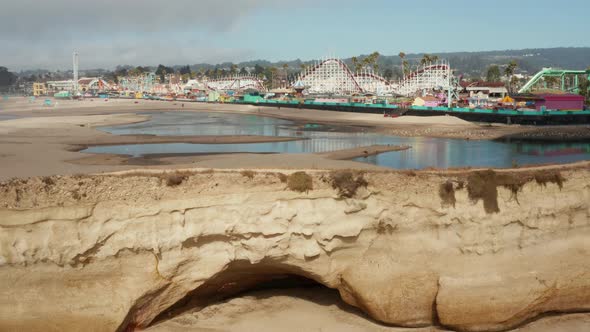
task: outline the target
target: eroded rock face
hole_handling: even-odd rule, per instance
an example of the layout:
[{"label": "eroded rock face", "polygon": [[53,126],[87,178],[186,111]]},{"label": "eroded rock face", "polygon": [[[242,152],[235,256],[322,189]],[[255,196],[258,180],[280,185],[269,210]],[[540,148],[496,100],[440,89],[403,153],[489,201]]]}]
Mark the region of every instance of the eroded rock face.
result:
[{"label": "eroded rock face", "polygon": [[251,179],[233,171],[183,175],[182,183],[169,186],[164,178],[142,174],[33,179],[4,184],[0,188],[0,330],[41,330],[49,331],[82,330],[108,331],[140,329],[186,305],[203,307],[212,301],[283,275],[300,275],[340,291],[343,300],[365,311],[376,320],[393,325],[416,327],[436,324],[461,331],[489,331],[510,329],[545,312],[576,312],[590,310],[590,172],[581,169],[563,171],[564,185],[525,183],[516,200],[511,189],[497,188],[499,213],[487,213],[481,201],[474,204],[460,184],[453,189],[454,207],[439,195],[440,184],[462,182],[468,175],[373,173],[364,175],[370,186],[359,189],[353,198],[339,198],[326,172],[313,172],[313,190],[305,193],[291,192],[276,174],[258,173]]}]

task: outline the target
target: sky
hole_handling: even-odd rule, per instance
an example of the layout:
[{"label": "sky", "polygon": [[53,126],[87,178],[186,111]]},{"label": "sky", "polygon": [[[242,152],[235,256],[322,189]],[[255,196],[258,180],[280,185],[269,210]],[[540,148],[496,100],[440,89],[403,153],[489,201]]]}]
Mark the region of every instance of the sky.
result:
[{"label": "sky", "polygon": [[56,0],[0,0],[0,65],[12,70],[35,69],[70,69],[74,49],[79,53],[80,69],[113,68],[117,65],[178,65],[204,63],[236,62],[261,59],[273,61],[301,59],[310,60],[328,56],[346,57],[378,51],[382,54],[451,52],[556,47],[590,47],[588,12],[590,8],[590,0],[501,0],[485,1],[463,0],[338,0]]}]

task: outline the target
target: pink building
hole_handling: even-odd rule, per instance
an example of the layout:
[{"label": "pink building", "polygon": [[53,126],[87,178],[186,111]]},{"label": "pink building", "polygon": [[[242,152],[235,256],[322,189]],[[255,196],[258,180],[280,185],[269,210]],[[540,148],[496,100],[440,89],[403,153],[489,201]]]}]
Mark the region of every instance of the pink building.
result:
[{"label": "pink building", "polygon": [[415,98],[413,105],[414,106],[435,107],[436,107],[440,106],[441,102],[439,99],[433,96],[427,96],[429,95]]},{"label": "pink building", "polygon": [[543,107],[547,110],[583,110],[585,100],[583,96],[574,94],[544,94],[540,96],[541,100],[536,101],[535,105],[537,110],[541,110]]}]

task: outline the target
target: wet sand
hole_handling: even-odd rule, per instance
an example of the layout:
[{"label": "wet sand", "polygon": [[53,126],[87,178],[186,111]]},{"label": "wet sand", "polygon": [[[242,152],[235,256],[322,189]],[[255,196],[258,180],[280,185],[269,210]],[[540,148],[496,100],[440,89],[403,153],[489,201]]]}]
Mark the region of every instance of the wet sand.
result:
[{"label": "wet sand", "polygon": [[144,135],[112,135],[84,140],[72,140],[72,151],[79,151],[87,148],[91,146],[105,146],[120,145],[143,144],[181,143],[202,144],[225,144],[248,143],[277,142],[285,142],[290,141],[305,140],[305,138],[289,137],[253,136],[230,135],[226,136],[166,136]]},{"label": "wet sand", "polygon": [[12,98],[7,101],[0,101],[0,113],[5,115],[47,117],[78,114],[83,115],[110,114],[151,111],[193,111],[224,112],[246,114],[255,114],[309,123],[351,126],[363,126],[367,129],[398,136],[413,137],[421,136],[426,137],[437,137],[471,139],[500,139],[504,137],[528,139],[575,140],[590,139],[590,125],[548,126],[539,127],[533,126],[490,124],[476,124],[448,116],[425,117],[407,116],[396,118],[386,118],[379,114],[369,114],[282,108],[246,105],[156,101],[116,99],[106,101],[98,99],[80,101],[58,100],[51,99],[54,106],[49,107],[43,106],[41,98],[31,104],[27,98]]},{"label": "wet sand", "polygon": [[411,148],[410,146],[402,146],[380,145],[375,145],[371,146],[368,146],[336,151],[321,153],[316,154],[326,158],[336,160],[348,160],[357,158],[362,157],[367,157],[377,155],[382,153],[407,150]]},{"label": "wet sand", "polygon": [[402,151],[412,148],[408,146],[393,146],[375,145],[334,151],[325,153],[305,154],[251,153],[166,153],[152,154],[136,157],[128,155],[100,154],[94,154],[74,160],[68,162],[83,165],[109,165],[113,166],[124,165],[149,166],[198,164],[199,167],[214,168],[253,168],[258,169],[270,166],[285,169],[297,169],[301,168],[312,169],[322,168],[339,169],[357,168],[362,169],[388,169],[369,164],[357,163],[353,166],[350,162],[345,161],[361,157],[367,157],[389,152]]},{"label": "wet sand", "polygon": [[[58,101],[58,107],[47,108],[37,103],[32,104],[22,98],[2,102],[1,109],[2,114],[11,113],[19,118],[0,122],[0,162],[1,168],[0,179],[22,177],[118,171],[140,167],[160,168],[173,166],[179,168],[195,167],[210,168],[266,168],[271,167],[282,168],[331,168],[335,169],[348,168],[378,169],[378,167],[350,161],[333,160],[320,155],[306,154],[284,155],[235,154],[181,155],[167,155],[135,158],[122,155],[99,155],[85,154],[78,151],[90,146],[129,144],[172,143],[246,143],[288,141],[300,139],[288,137],[240,136],[158,136],[136,135],[118,136],[97,130],[95,127],[142,122],[150,118],[146,115],[138,115],[134,113],[162,107],[162,111],[171,111],[167,107],[178,109],[173,103],[156,102],[140,105],[128,100],[119,100],[102,104],[89,101]],[[218,111],[222,105],[198,105],[208,111],[210,106]]]},{"label": "wet sand", "polygon": [[590,137],[590,126],[540,127],[489,125],[474,124],[452,117],[413,117],[385,118],[381,115],[251,106],[247,105],[191,103],[116,99],[106,101],[98,99],[81,101],[52,100],[53,107],[43,106],[42,98],[30,103],[29,98],[11,98],[7,101],[0,101],[0,114],[4,116],[17,116],[17,119],[0,121],[0,179],[45,175],[84,173],[124,170],[140,166],[158,168],[164,167],[241,168],[273,168],[338,169],[342,168],[383,169],[377,166],[345,160],[374,153],[364,153],[368,147],[349,155],[345,153],[339,158],[329,158],[324,154],[269,155],[249,154],[169,155],[152,158],[106,155],[91,155],[78,152],[83,147],[101,145],[168,143],[245,143],[293,140],[293,138],[285,138],[250,136],[200,136],[164,137],[139,135],[127,136],[118,136],[99,131],[95,127],[142,122],[149,119],[149,112],[220,112],[242,114],[254,114],[291,120],[302,124],[309,123],[338,125],[344,130],[385,133],[400,136],[420,136],[474,139],[488,139],[542,137],[552,139]]}]

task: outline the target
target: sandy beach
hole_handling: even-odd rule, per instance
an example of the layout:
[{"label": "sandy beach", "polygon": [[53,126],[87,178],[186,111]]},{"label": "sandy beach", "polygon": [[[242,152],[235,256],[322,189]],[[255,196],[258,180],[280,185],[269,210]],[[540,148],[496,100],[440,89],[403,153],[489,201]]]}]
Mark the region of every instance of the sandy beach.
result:
[{"label": "sandy beach", "polygon": [[[417,215],[424,214],[424,220],[438,220],[454,210],[439,210],[439,184],[445,177],[464,176],[465,170],[449,170],[397,171],[351,160],[358,157],[370,157],[386,152],[402,151],[411,147],[376,145],[316,154],[258,154],[244,153],[222,154],[158,154],[141,156],[81,153],[85,147],[125,144],[282,142],[300,138],[257,136],[183,136],[111,135],[96,127],[138,123],[151,119],[149,112],[221,112],[259,115],[291,120],[301,124],[310,123],[338,125],[344,130],[385,133],[394,135],[480,139],[494,139],[505,137],[580,138],[587,134],[588,127],[552,127],[494,126],[473,124],[453,117],[413,117],[385,118],[381,115],[270,108],[234,105],[122,100],[53,101],[54,107],[44,107],[39,99],[33,103],[24,98],[12,98],[0,104],[0,182],[12,178],[44,177],[5,182],[3,195],[14,200],[15,209],[6,208],[5,216],[23,212],[47,200],[58,206],[78,204],[90,198],[134,205],[145,199],[145,209],[170,207],[190,197],[201,199],[218,199],[218,189],[230,192],[225,204],[239,198],[238,205],[261,197],[248,192],[271,188],[263,202],[274,202],[276,195],[285,195],[283,202],[293,201],[276,175],[304,170],[310,174],[324,170],[352,169],[370,172],[370,177],[384,177],[372,182],[376,189],[352,200],[334,196],[331,186],[317,178],[315,187],[321,195],[311,199],[301,192],[301,215],[305,216],[310,207],[325,201],[343,205],[342,219],[369,208],[375,211],[375,216],[352,220],[347,228],[334,227],[344,235],[325,235],[346,250],[348,246],[360,241],[346,242],[347,233],[361,222],[378,220],[394,204],[400,205],[387,213],[400,213],[392,216],[413,224]],[[147,330],[153,332],[201,331],[292,331],[295,325],[301,330],[337,331],[430,332],[451,331],[434,324],[430,327],[406,328],[389,326],[372,319],[360,310],[344,303],[336,291],[316,284],[313,288],[257,289],[216,302],[201,310],[188,311],[153,325]],[[586,331],[590,325],[590,314],[542,315],[511,331],[528,332]],[[566,168],[559,165],[536,167],[534,172],[564,170],[582,178],[567,185],[581,185],[589,162],[581,162]],[[416,194],[428,195],[426,208],[397,201],[401,197]],[[107,184],[83,174],[122,172],[119,179]],[[196,175],[177,178],[178,186],[158,174],[175,171]],[[465,208],[481,218],[481,209],[459,194]],[[260,242],[245,229],[246,249],[258,248]],[[527,201],[530,206],[546,195],[546,185],[533,187],[538,196]],[[500,204],[511,204],[513,214],[523,209],[510,199],[506,191]],[[245,215],[260,215],[252,220],[265,220],[266,210],[256,207]],[[96,238],[98,251],[112,235]],[[430,225],[421,233],[430,236],[439,225]],[[203,235],[202,242],[215,241],[221,235]],[[158,207],[165,192],[173,192],[167,203]],[[392,236],[397,225],[388,231],[378,231],[379,236]],[[302,241],[296,233],[291,241],[294,249]],[[495,238],[481,242],[481,246],[497,245]],[[381,192],[390,192],[387,197],[371,202]],[[330,258],[349,261],[337,251]],[[216,221],[223,208],[208,214]],[[581,225],[583,217],[576,215],[570,221]],[[143,177],[134,177],[133,172],[127,175],[126,170],[137,170]],[[264,171],[264,174],[244,173],[245,170]],[[470,241],[469,228],[461,241]],[[468,222],[460,222],[452,227],[467,227]],[[83,249],[82,257],[96,249]],[[446,243],[453,244],[458,238],[454,235]],[[573,200],[580,194],[571,194],[572,206],[577,206]],[[105,230],[111,226],[100,226],[92,229]],[[191,240],[182,240],[182,250]],[[26,250],[26,246],[15,244],[15,248]],[[147,253],[147,262],[153,261],[152,254]],[[234,196],[241,189],[245,196]],[[74,232],[69,234],[74,238],[81,235]],[[490,232],[481,230],[482,238]],[[509,223],[505,232],[513,231]],[[274,233],[261,238],[272,239]],[[98,273],[91,271],[92,281]],[[382,209],[370,205],[383,204]],[[125,247],[129,245],[128,240],[122,240]],[[388,246],[397,241],[386,240]],[[467,256],[471,244],[466,243]],[[85,209],[84,205],[69,207]],[[118,267],[126,265],[115,260]],[[288,214],[289,207],[280,210]],[[35,218],[45,218],[32,212]],[[143,261],[137,266],[149,266]],[[150,273],[139,273],[142,278]],[[526,231],[534,234],[535,228]]]},{"label": "sandy beach", "polygon": [[473,124],[450,116],[385,118],[377,114],[361,114],[325,111],[263,107],[244,105],[212,104],[117,99],[111,100],[92,99],[83,101],[51,100],[53,106],[44,106],[41,99],[14,98],[0,102],[0,114],[17,118],[0,121],[0,157],[2,168],[1,179],[42,175],[69,174],[124,170],[139,166],[156,168],[163,167],[242,168],[344,168],[376,169],[380,167],[344,160],[377,153],[365,153],[366,148],[354,153],[346,152],[338,158],[327,158],[326,154],[270,155],[236,154],[232,155],[163,155],[149,158],[114,155],[90,155],[77,152],[89,146],[158,143],[226,143],[271,142],[293,140],[293,138],[242,136],[200,136],[162,137],[141,135],[129,136],[118,136],[99,131],[95,127],[140,122],[149,120],[149,114],[141,112],[222,112],[242,114],[253,114],[297,121],[355,127],[362,130],[400,136],[444,137],[474,139],[495,139],[503,137],[541,137],[549,139],[590,136],[590,128],[584,126],[574,127],[552,127],[494,126]]},{"label": "sandy beach", "polygon": [[[223,112],[260,115],[307,122],[336,124],[343,126],[363,126],[364,130],[376,131],[385,122],[381,115],[301,110],[259,109],[251,106],[212,104],[183,103],[150,101],[117,100],[53,101],[53,107],[42,106],[40,99],[32,103],[26,98],[13,98],[0,104],[0,113],[18,117],[0,122],[0,156],[3,167],[0,179],[21,177],[116,171],[139,167],[161,168],[173,166],[179,168],[195,167],[210,168],[265,168],[346,169],[350,168],[369,169],[380,169],[376,166],[348,161],[356,157],[371,156],[382,152],[399,150],[399,147],[370,147],[326,154],[268,155],[252,154],[164,155],[137,157],[118,155],[91,155],[78,152],[86,147],[125,144],[174,143],[244,143],[288,141],[298,139],[287,137],[233,136],[180,136],[112,135],[96,129],[95,127],[142,122],[149,119],[149,115],[139,113],[146,111],[181,112]],[[417,118],[397,119],[393,122],[403,122],[405,127],[412,127],[406,123],[423,121],[419,126],[435,123],[442,128],[471,128],[475,125],[454,118],[440,117],[425,119]]]}]

